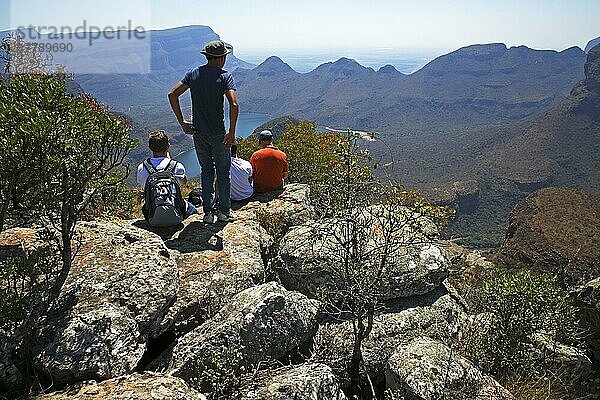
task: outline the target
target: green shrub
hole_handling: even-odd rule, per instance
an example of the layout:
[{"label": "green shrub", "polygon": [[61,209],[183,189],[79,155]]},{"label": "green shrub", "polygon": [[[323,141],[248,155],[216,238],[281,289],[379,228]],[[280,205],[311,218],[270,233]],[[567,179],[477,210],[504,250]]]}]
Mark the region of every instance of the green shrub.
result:
[{"label": "green shrub", "polygon": [[[127,209],[131,204],[124,206],[126,194],[121,184],[126,179],[127,167],[124,160],[137,143],[129,135],[131,128],[127,120],[110,113],[106,107],[89,95],[72,93],[73,77],[61,71],[45,73],[39,54],[9,53],[19,45],[19,39],[9,38],[2,40],[2,47],[19,73],[6,73],[0,80],[0,176],[0,232],[5,228],[11,214],[16,208],[27,209],[33,226],[45,228],[43,241],[47,246],[43,253],[27,256],[21,261],[11,258],[0,260],[1,286],[17,283],[4,299],[1,310],[15,316],[16,327],[5,347],[8,354],[16,354],[19,348],[26,348],[37,332],[41,320],[56,301],[67,278],[75,256],[75,235],[77,223],[94,209],[89,205],[95,202],[98,210]],[[17,360],[16,364],[26,364],[28,360],[25,354],[23,360]],[[22,371],[25,376],[33,371]],[[52,268],[52,274],[43,268]]]},{"label": "green shrub", "polygon": [[24,253],[3,257],[0,261],[0,283],[3,287],[3,294],[0,298],[0,329],[6,332],[13,332],[27,316],[29,310],[42,298],[46,296],[56,276],[60,264],[57,252],[48,245],[43,245],[39,248],[22,252]]},{"label": "green shrub", "polygon": [[[372,180],[372,173],[373,161],[366,151],[362,150],[359,145],[360,139],[357,135],[318,131],[316,123],[308,121],[303,121],[295,125],[288,125],[281,137],[276,143],[277,147],[286,153],[289,161],[289,174],[286,182],[293,183],[303,183],[311,185],[311,196],[314,201],[322,205],[319,210],[328,215],[334,214],[346,202],[348,193],[361,193],[366,189]],[[240,139],[238,153],[241,158],[249,159],[254,151],[260,148],[256,138]]]},{"label": "green shrub", "polygon": [[91,199],[82,217],[84,219],[100,219],[104,220],[111,219],[129,219],[141,217],[142,191],[138,188],[132,188],[122,179],[123,171],[118,171],[109,175],[99,186],[99,188]]},{"label": "green shrub", "polygon": [[500,377],[505,377],[520,371],[534,371],[538,368],[544,369],[543,360],[535,353],[535,335],[549,335],[551,340],[570,343],[574,341],[576,324],[575,309],[569,302],[566,293],[558,285],[554,277],[544,274],[534,274],[525,270],[511,271],[497,269],[494,276],[486,282],[474,300],[479,305],[477,310],[484,322],[476,325],[467,343],[467,354],[470,359],[476,360],[483,369]]}]

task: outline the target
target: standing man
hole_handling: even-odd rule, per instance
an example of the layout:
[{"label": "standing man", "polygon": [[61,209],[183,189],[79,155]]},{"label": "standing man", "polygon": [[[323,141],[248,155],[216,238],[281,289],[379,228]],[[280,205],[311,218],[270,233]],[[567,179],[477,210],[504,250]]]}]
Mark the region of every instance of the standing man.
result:
[{"label": "standing man", "polygon": [[253,171],[254,192],[261,193],[282,189],[284,180],[288,175],[288,162],[286,154],[273,145],[273,137],[272,132],[268,130],[264,130],[259,135],[259,142],[262,149],[253,153],[250,160]]},{"label": "standing man", "polygon": [[[228,54],[234,49],[220,40],[208,43],[202,52],[207,57],[207,64],[198,67],[188,72],[183,79],[174,86],[168,96],[170,104],[181,127],[186,134],[193,134],[195,149],[201,169],[201,177],[204,219],[204,223],[213,223],[215,169],[219,196],[217,220],[221,222],[229,222],[235,219],[231,211],[230,186],[230,154],[229,147],[235,142],[235,132],[239,109],[236,96],[236,88],[231,74],[223,69]],[[188,89],[191,89],[192,107],[193,118],[191,123],[185,120],[182,114],[179,99]],[[229,114],[230,128],[226,133],[224,122],[223,95],[227,98],[230,108]]]}]

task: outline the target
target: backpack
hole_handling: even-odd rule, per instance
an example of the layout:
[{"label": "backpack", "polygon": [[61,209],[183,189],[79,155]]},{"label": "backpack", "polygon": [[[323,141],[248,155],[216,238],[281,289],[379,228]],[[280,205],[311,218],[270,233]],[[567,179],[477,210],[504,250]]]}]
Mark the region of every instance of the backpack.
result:
[{"label": "backpack", "polygon": [[152,164],[148,158],[143,163],[144,167],[149,173],[144,189],[144,203],[142,210],[145,218],[151,226],[158,227],[166,227],[175,226],[181,223],[185,217],[187,206],[183,198],[178,180],[173,173],[177,165],[177,161],[171,160],[163,171],[158,171]]}]

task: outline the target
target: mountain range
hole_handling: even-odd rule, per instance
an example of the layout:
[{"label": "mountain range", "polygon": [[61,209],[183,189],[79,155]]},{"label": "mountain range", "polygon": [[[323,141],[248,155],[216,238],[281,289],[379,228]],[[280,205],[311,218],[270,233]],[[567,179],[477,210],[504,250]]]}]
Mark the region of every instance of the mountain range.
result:
[{"label": "mountain range", "polygon": [[[467,241],[476,245],[492,247],[502,242],[502,234],[512,207],[530,192],[544,187],[555,186],[582,189],[594,195],[600,195],[600,90],[600,44],[589,51],[584,68],[585,78],[574,86],[569,95],[549,108],[523,120],[501,126],[489,126],[467,130],[463,135],[453,135],[451,141],[427,140],[419,143],[423,150],[402,152],[409,159],[403,164],[405,176],[419,176],[425,186],[437,183],[447,185],[455,180],[475,179],[479,188],[480,205],[472,215],[460,215],[450,229],[450,234],[467,237]],[[411,166],[411,161],[423,165],[430,161],[427,174],[417,167]],[[425,154],[437,154],[437,160],[429,161]],[[413,143],[414,150],[420,148]]]},{"label": "mountain range", "polygon": [[[347,58],[323,64],[308,73],[298,73],[275,55],[255,67],[231,55],[225,67],[233,71],[237,86],[242,111],[266,113],[274,116],[292,115],[298,118],[314,120],[323,125],[399,134],[436,131],[440,132],[472,125],[509,122],[529,116],[565,97],[576,82],[583,78],[582,69],[586,54],[575,46],[561,52],[530,49],[524,46],[507,48],[504,44],[485,44],[465,47],[437,58],[413,74],[404,75],[390,65],[375,71]],[[191,68],[205,61],[199,50],[207,43],[220,37],[208,26],[187,26],[172,29],[151,31],[145,41],[126,40],[112,41],[101,37],[91,46],[85,46],[85,37],[63,36],[62,41],[73,42],[77,50],[72,53],[55,53],[55,62],[67,65],[67,69],[94,73],[76,73],[76,80],[84,90],[91,93],[117,111],[126,113],[135,121],[169,130],[178,131],[165,99],[167,91]],[[142,74],[120,73],[131,70],[149,56],[150,71]],[[184,107],[189,107],[189,99],[185,98]]]},{"label": "mountain range", "polygon": [[271,57],[252,70],[240,68],[234,74],[239,84],[238,96],[245,110],[280,115],[293,115],[298,118],[315,120],[323,125],[391,133],[402,133],[439,131],[471,125],[505,122],[527,117],[566,96],[573,85],[583,77],[582,70],[586,55],[581,49],[574,47],[561,52],[532,50],[524,46],[509,48],[502,44],[469,46],[439,57],[411,75],[402,74],[389,65],[376,71],[362,66],[355,61],[345,58],[321,65],[309,73],[298,73],[277,57]]},{"label": "mountain range", "polygon": [[[451,229],[460,236],[466,232],[487,237],[475,244],[483,246],[497,245],[512,206],[532,190],[552,184],[588,189],[596,193],[600,190],[598,179],[599,161],[598,53],[593,39],[584,51],[575,46],[562,51],[536,50],[521,46],[509,48],[501,43],[471,45],[438,57],[413,74],[404,75],[389,64],[376,71],[347,58],[323,64],[308,73],[299,73],[274,55],[256,67],[231,55],[225,67],[233,71],[242,111],[314,120],[321,125],[378,132],[377,141],[366,144],[381,163],[377,174],[393,176],[409,187],[420,187],[426,190],[448,187],[469,187],[472,201],[471,214],[460,216]],[[88,53],[74,54],[71,65],[95,73],[75,74],[75,80],[82,88],[134,122],[134,136],[141,138],[153,129],[164,129],[171,134],[173,146],[191,147],[189,138],[181,133],[166,99],[166,92],[191,68],[205,61],[199,50],[208,42],[220,37],[207,26],[190,26],[151,32],[150,72],[146,74],[126,74],[127,63],[135,63],[148,54],[137,44],[125,49],[101,40]],[[144,141],[132,155],[132,162],[138,162],[146,153]],[[190,103],[188,95],[182,98],[184,113],[189,115]]]}]

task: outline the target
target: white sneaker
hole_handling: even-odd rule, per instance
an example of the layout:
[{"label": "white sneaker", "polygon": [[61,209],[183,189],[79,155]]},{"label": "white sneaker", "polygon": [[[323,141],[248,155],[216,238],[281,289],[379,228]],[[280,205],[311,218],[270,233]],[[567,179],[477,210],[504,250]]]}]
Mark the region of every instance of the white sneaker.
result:
[{"label": "white sneaker", "polygon": [[214,221],[214,216],[212,212],[209,212],[204,214],[203,221],[206,224],[212,224]]},{"label": "white sneaker", "polygon": [[231,222],[235,221],[236,218],[235,217],[231,210],[226,214],[220,211],[218,211],[217,216],[217,221],[220,222]]}]

